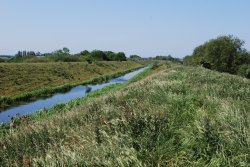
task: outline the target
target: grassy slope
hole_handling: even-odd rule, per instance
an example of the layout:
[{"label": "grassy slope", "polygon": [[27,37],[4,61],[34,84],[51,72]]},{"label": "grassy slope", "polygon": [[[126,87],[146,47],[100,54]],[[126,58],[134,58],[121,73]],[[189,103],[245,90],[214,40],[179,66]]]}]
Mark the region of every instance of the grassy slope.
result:
[{"label": "grassy slope", "polygon": [[250,92],[250,81],[241,77],[224,74],[200,68],[167,65],[158,72],[142,80],[123,86],[115,91],[110,91],[107,95],[98,97],[94,100],[88,100],[70,111],[56,114],[46,119],[21,125],[16,129],[10,129],[5,136],[0,139],[0,164],[5,165],[19,166],[23,163],[37,165],[65,165],[72,166],[76,165],[133,166],[203,166],[207,165],[214,166],[247,166],[250,162],[250,121],[250,106],[249,102]]},{"label": "grassy slope", "polygon": [[22,94],[23,93],[49,86],[52,87],[58,86],[66,84],[79,83],[85,80],[88,80],[92,78],[98,77],[105,74],[111,74],[124,71],[141,66],[141,64],[131,61],[126,62],[96,62],[92,64],[88,64],[84,62],[70,63],[19,63],[0,63],[0,96],[6,97],[10,97]]}]

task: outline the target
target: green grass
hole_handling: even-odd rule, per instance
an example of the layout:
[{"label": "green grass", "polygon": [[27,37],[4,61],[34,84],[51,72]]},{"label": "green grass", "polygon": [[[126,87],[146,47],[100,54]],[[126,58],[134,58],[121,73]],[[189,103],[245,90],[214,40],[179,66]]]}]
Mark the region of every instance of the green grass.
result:
[{"label": "green grass", "polygon": [[124,62],[93,62],[91,65],[85,62],[59,63],[0,63],[0,92],[1,92],[0,96],[9,97],[16,96],[26,92],[32,91],[40,88],[47,87],[51,87],[60,86],[69,83],[77,83],[81,82],[105,75],[112,74],[125,71],[131,69],[139,67],[143,64],[147,64],[143,62],[128,61]]},{"label": "green grass", "polygon": [[250,81],[240,77],[199,68],[179,66],[171,64],[159,65],[151,71],[147,71],[131,81],[131,83],[114,85],[98,92],[87,100],[79,99],[78,104],[73,107],[67,107],[68,103],[57,108],[54,113],[46,117],[41,117],[23,122],[16,127],[7,129],[5,133],[0,139],[0,161],[0,166],[21,166],[25,164],[36,166],[134,166],[249,166],[250,162],[250,121],[250,106],[249,102],[250,92]]},{"label": "green grass", "polygon": [[[106,94],[110,92],[111,91],[115,91],[119,90],[124,87],[143,78],[144,77],[149,74],[151,68],[150,64],[147,69],[140,73],[135,76],[127,82],[123,83],[118,83],[110,85],[99,90],[93,91],[89,93],[86,97],[77,98],[65,103],[56,104],[53,108],[49,109],[43,109],[35,113],[29,115],[28,118],[28,122],[30,121],[34,121],[41,120],[45,119],[55,114],[67,112],[83,103],[93,100],[98,97]],[[0,125],[0,137],[4,136],[8,131],[10,128],[10,124],[2,124],[2,128]],[[18,119],[14,119],[10,122],[17,127],[21,125],[19,124],[24,124],[28,123],[19,118]]]},{"label": "green grass", "polygon": [[[0,78],[1,76],[0,84],[0,88],[1,92],[0,97],[0,109],[10,105],[14,105],[23,102],[29,101],[40,97],[49,96],[56,92],[66,91],[75,86],[81,84],[93,84],[97,83],[104,82],[114,77],[118,76],[135,69],[141,67],[145,62],[140,63],[136,62],[129,61],[127,62],[96,62],[90,65],[85,63],[60,63],[38,64],[0,64]],[[18,80],[18,82],[14,81]]]}]

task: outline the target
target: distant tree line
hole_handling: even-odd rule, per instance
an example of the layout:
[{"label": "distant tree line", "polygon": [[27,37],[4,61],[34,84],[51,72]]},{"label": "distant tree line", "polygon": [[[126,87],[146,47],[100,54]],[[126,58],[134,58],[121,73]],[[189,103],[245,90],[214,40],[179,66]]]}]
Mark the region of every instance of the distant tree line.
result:
[{"label": "distant tree line", "polygon": [[160,60],[166,60],[174,62],[181,62],[181,59],[179,58],[175,58],[170,55],[166,56],[157,56],[154,58],[151,59]]},{"label": "distant tree line", "polygon": [[210,40],[199,46],[195,48],[192,55],[188,56],[186,56],[183,60],[184,64],[189,65],[197,65],[202,64],[204,67],[204,65],[208,68],[222,72],[226,72],[228,73],[241,75],[250,78],[250,54],[244,47],[243,49],[244,42],[238,38],[231,35],[227,36],[221,36],[215,39]]},{"label": "distant tree line", "polygon": [[103,51],[99,50],[87,51],[89,50],[84,50],[79,53],[75,54],[71,54],[69,49],[66,47],[63,48],[58,50],[56,50],[50,53],[43,53],[31,51],[18,51],[18,53],[9,61],[12,62],[82,62],[86,61],[89,63],[91,63],[95,61],[125,61],[129,60],[138,61],[163,60],[177,62],[181,62],[180,58],[175,58],[170,55],[166,56],[160,56],[145,58],[143,58],[138,55],[131,55],[127,58],[124,52]]},{"label": "distant tree line", "polygon": [[6,60],[2,58],[0,58],[0,63],[3,62],[7,61]]},{"label": "distant tree line", "polygon": [[41,55],[40,52],[35,53],[34,51],[18,51],[18,53],[14,55],[16,56],[14,57],[18,57],[21,58],[19,57],[33,56],[40,56]]},{"label": "distant tree line", "polygon": [[176,62],[181,62],[183,61],[179,58],[175,58],[170,55],[166,56],[158,56],[154,57],[142,58],[140,56],[136,55],[131,55],[129,58],[129,60],[162,60]]},{"label": "distant tree line", "polygon": [[75,54],[70,54],[70,50],[66,47],[62,48],[64,49],[61,49],[54,51],[50,53],[45,53],[41,54],[40,52],[35,53],[34,51],[18,51],[18,52],[11,61],[16,62],[23,62],[25,59],[25,62],[33,60],[33,61],[37,61],[37,57],[43,57],[43,59],[38,60],[40,61],[45,61],[64,62],[75,62],[86,61],[90,62],[97,61],[125,61],[127,60],[126,56],[124,52],[118,52],[118,53],[110,51],[93,50],[93,51],[84,50],[79,53]]},{"label": "distant tree line", "polygon": [[136,55],[130,55],[129,59],[132,60],[142,60],[142,58],[140,56]]},{"label": "distant tree line", "polygon": [[6,55],[0,55],[0,64],[2,62],[6,62],[14,56]]},{"label": "distant tree line", "polygon": [[107,51],[95,50],[91,52],[90,52],[86,50],[83,51],[78,54],[79,55],[83,57],[87,60],[95,61],[93,60],[102,61],[126,61],[127,59],[124,52],[120,52],[116,53],[111,51]]}]

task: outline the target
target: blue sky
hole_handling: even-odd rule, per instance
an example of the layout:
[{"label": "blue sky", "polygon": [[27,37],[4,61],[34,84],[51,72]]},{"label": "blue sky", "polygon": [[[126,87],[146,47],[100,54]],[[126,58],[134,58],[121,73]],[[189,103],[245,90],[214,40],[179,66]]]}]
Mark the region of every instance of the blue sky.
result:
[{"label": "blue sky", "polygon": [[124,51],[128,57],[131,54],[137,54],[143,57],[147,57],[159,55],[166,55],[170,54],[175,57],[183,57],[191,53],[196,46],[220,35],[227,35],[231,34],[238,37],[246,42],[244,47],[250,51],[250,0],[0,0],[0,54],[14,54],[19,50],[31,50],[43,52],[50,52],[66,46],[71,50],[71,53],[76,53],[86,49],[91,50],[98,49],[103,50]]}]

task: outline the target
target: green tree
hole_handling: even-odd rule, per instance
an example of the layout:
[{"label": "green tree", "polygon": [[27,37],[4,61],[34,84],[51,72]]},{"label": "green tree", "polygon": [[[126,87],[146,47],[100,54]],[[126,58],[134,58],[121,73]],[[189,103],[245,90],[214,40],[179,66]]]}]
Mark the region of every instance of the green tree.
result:
[{"label": "green tree", "polygon": [[126,57],[124,52],[118,52],[115,56],[114,60],[117,61],[126,61]]},{"label": "green tree", "polygon": [[19,58],[23,56],[21,51],[18,51],[17,55],[16,53],[15,56],[17,58]]},{"label": "green tree", "polygon": [[206,62],[211,64],[212,68],[213,69],[222,72],[228,72],[233,74],[237,73],[238,69],[240,65],[249,63],[249,55],[245,49],[243,48],[244,42],[238,38],[230,35],[228,36],[221,36],[215,39],[213,39],[195,48],[192,55],[185,58],[184,59],[184,63],[187,64],[193,65],[197,65],[202,61]]},{"label": "green tree", "polygon": [[70,54],[70,50],[66,47],[65,47],[62,49],[63,53],[64,53],[68,55]]},{"label": "green tree", "polygon": [[[34,51],[28,51],[26,55],[27,56],[35,56],[36,55]],[[25,56],[24,54],[23,56]]]},{"label": "green tree", "polygon": [[239,39],[232,36],[221,36],[216,39],[212,40],[205,44],[205,48],[204,59],[208,61],[208,62],[212,64],[213,69],[224,72],[234,73],[235,72],[233,68],[233,63],[237,57],[238,55],[242,54],[243,49],[242,48],[244,42]]},{"label": "green tree", "polygon": [[237,73],[239,75],[246,77],[250,79],[250,64],[244,64],[240,66],[239,67]]},{"label": "green tree", "polygon": [[107,56],[106,55],[103,51],[97,50],[95,50],[91,52],[90,56],[92,60],[103,61],[108,60]]},{"label": "green tree", "polygon": [[54,61],[58,62],[62,62],[69,61],[70,58],[71,60],[70,51],[68,48],[64,47],[65,48],[61,49],[55,51],[50,54],[49,54],[46,56]]},{"label": "green tree", "polygon": [[0,63],[3,62],[5,62],[5,60],[1,58],[0,59]]},{"label": "green tree", "polygon": [[90,54],[91,53],[87,50],[83,50],[85,51],[81,51],[80,54],[82,56],[86,56]]},{"label": "green tree", "polygon": [[114,61],[116,55],[117,54],[111,51],[106,51],[104,52],[108,59],[108,60],[113,61]]},{"label": "green tree", "polygon": [[130,55],[130,57],[128,58],[137,60],[141,59],[141,57],[137,55]]}]

